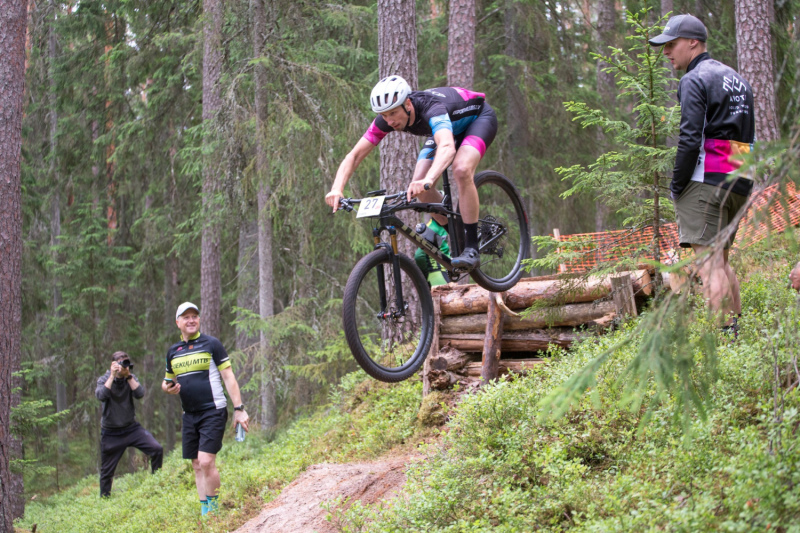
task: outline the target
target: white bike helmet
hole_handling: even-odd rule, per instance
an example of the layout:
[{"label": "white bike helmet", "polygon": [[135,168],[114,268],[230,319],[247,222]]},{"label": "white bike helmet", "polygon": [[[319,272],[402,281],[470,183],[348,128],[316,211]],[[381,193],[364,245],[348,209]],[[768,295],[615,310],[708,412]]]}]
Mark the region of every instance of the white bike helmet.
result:
[{"label": "white bike helmet", "polygon": [[393,75],[380,80],[373,89],[371,93],[370,100],[372,110],[376,113],[381,113],[402,105],[412,91],[407,82],[400,76]]}]

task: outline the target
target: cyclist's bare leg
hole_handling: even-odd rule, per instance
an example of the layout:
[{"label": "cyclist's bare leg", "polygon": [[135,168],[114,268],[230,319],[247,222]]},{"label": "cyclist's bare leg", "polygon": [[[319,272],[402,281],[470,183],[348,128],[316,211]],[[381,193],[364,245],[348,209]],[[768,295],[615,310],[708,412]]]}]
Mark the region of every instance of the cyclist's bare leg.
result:
[{"label": "cyclist's bare leg", "polygon": [[477,223],[479,216],[479,199],[477,190],[474,183],[474,175],[477,167],[481,160],[481,154],[477,149],[469,145],[459,147],[452,165],[452,176],[458,188],[459,204],[462,219],[465,224]]},{"label": "cyclist's bare leg", "polygon": [[[433,163],[433,160],[427,159],[422,159],[417,162],[412,180],[413,181],[423,180]],[[417,197],[421,202],[428,203],[436,203],[442,201],[442,195],[434,188],[419,194]],[[447,225],[447,217],[437,214],[430,214],[440,225],[445,226]]]}]

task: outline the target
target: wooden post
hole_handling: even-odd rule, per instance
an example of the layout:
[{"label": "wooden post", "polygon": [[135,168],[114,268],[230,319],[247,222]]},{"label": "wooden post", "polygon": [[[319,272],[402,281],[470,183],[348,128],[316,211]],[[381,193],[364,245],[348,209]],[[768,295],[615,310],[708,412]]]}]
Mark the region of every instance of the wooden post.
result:
[{"label": "wooden post", "polygon": [[[561,236],[560,231],[558,228],[554,228],[553,231],[554,240],[561,241]],[[559,264],[559,273],[565,273],[567,270],[566,265],[562,263],[563,264]],[[560,252],[560,248],[558,248],[556,252]]]},{"label": "wooden post", "polygon": [[431,390],[430,375],[431,365],[431,361],[438,356],[439,348],[439,335],[441,319],[440,306],[441,295],[437,293],[433,293],[433,307],[434,327],[432,343],[427,357],[423,366],[423,397],[427,396]]},{"label": "wooden post", "polygon": [[620,317],[627,315],[634,317],[638,316],[634,296],[633,284],[630,274],[627,274],[611,277],[612,295],[617,312]]},{"label": "wooden post", "polygon": [[482,381],[485,384],[497,378],[498,374],[499,361],[501,354],[501,345],[503,333],[503,309],[502,301],[503,295],[498,293],[490,293],[488,300],[487,322],[483,348],[481,375]]}]

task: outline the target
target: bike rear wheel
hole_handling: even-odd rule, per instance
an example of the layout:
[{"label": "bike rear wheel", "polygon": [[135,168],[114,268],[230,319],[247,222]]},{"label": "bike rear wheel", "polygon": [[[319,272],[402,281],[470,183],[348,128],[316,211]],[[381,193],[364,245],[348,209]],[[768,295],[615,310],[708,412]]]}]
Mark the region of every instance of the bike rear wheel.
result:
[{"label": "bike rear wheel", "polygon": [[357,362],[373,378],[386,382],[397,382],[407,379],[418,371],[428,354],[433,336],[433,305],[426,279],[413,260],[403,255],[398,255],[401,282],[403,282],[403,308],[398,308],[395,293],[395,277],[392,256],[387,249],[378,249],[365,256],[356,264],[346,284],[343,303],[343,320],[346,339]]},{"label": "bike rear wheel", "polygon": [[530,239],[527,216],[520,196],[514,184],[500,173],[491,170],[478,173],[473,179],[478,192],[480,207],[478,231],[479,241],[480,266],[469,273],[478,285],[492,292],[502,292],[510,289],[518,282],[522,275],[522,261],[529,257]]}]

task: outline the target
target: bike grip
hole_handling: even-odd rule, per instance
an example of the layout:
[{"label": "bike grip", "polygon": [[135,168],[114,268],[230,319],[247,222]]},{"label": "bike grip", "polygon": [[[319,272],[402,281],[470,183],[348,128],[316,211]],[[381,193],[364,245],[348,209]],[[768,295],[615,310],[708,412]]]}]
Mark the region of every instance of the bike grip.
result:
[{"label": "bike grip", "polygon": [[430,184],[427,184],[427,182],[424,186],[424,190],[430,190]]}]

